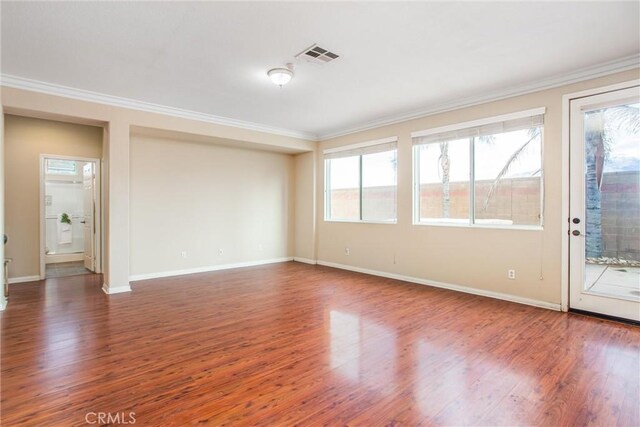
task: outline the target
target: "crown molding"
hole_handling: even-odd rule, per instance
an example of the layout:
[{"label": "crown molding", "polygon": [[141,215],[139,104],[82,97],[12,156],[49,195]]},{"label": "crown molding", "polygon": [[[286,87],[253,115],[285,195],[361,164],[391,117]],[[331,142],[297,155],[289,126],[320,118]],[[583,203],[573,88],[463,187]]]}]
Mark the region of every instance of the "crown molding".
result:
[{"label": "crown molding", "polygon": [[0,82],[2,86],[36,92],[68,98],[130,109],[172,116],[243,129],[313,141],[318,141],[317,135],[311,133],[279,128],[261,124],[178,108],[151,103],[143,101],[100,93],[21,77],[5,74],[0,74]]},{"label": "crown molding", "polygon": [[563,74],[522,85],[515,86],[502,90],[471,97],[456,101],[437,104],[399,115],[389,116],[333,132],[322,133],[318,135],[318,140],[322,141],[385,126],[399,123],[432,115],[513,97],[575,83],[633,69],[640,67],[640,55],[636,54],[597,65],[588,67],[569,73]]},{"label": "crown molding", "polygon": [[385,117],[363,123],[359,125],[317,135],[310,132],[302,132],[285,129],[183,109],[160,105],[132,99],[104,94],[40,81],[4,74],[0,75],[2,86],[26,90],[85,101],[184,118],[238,128],[313,141],[322,141],[436,114],[526,94],[592,79],[640,67],[640,55],[636,54],[626,57],[526,84],[450,102],[435,104],[407,113]]}]

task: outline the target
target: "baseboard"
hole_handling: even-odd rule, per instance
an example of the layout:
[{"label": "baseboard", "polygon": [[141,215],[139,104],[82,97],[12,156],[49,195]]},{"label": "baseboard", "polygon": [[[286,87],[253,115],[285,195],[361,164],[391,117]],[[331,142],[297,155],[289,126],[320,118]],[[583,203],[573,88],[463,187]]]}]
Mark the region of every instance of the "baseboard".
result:
[{"label": "baseboard", "polygon": [[254,261],[218,265],[179,270],[133,275],[129,277],[129,281],[135,281],[177,276],[214,271],[238,268],[256,266],[268,264],[292,261],[294,257],[285,257],[281,258],[278,258]]},{"label": "baseboard", "polygon": [[377,276],[404,281],[429,286],[457,291],[475,295],[483,296],[512,302],[559,311],[561,311],[561,305],[517,296],[459,285],[435,281],[408,276],[368,269],[346,265],[330,262],[318,260],[317,264],[329,267],[352,271]]},{"label": "baseboard", "polygon": [[104,292],[109,295],[114,294],[122,293],[131,292],[131,288],[129,285],[116,287],[111,287],[106,284],[103,284],[102,288],[103,292]]},{"label": "baseboard", "polygon": [[309,264],[314,265],[316,265],[318,262],[315,260],[310,259],[301,257],[293,257],[293,261]]},{"label": "baseboard", "polygon": [[39,275],[34,275],[36,276],[26,276],[10,278],[9,277],[8,282],[9,284],[13,284],[29,282],[39,281],[41,280]]},{"label": "baseboard", "polygon": [[7,300],[4,298],[0,298],[0,312],[5,310],[7,305]]},{"label": "baseboard", "polygon": [[61,263],[65,262],[84,261],[84,253],[71,253],[67,254],[61,254],[45,255],[45,263],[48,264]]}]

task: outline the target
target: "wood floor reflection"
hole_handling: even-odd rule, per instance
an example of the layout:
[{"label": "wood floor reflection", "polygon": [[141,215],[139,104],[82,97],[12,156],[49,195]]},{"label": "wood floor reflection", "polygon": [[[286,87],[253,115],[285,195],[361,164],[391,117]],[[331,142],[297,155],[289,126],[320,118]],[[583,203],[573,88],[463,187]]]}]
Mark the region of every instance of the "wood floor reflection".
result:
[{"label": "wood floor reflection", "polygon": [[153,426],[200,424],[221,425],[603,425],[640,426],[640,328],[616,323],[329,268],[290,262],[265,266],[135,282],[131,293],[106,296],[101,290],[101,275],[84,275],[11,286],[10,304],[1,317],[1,425],[84,425],[86,413],[135,413],[136,425]]}]

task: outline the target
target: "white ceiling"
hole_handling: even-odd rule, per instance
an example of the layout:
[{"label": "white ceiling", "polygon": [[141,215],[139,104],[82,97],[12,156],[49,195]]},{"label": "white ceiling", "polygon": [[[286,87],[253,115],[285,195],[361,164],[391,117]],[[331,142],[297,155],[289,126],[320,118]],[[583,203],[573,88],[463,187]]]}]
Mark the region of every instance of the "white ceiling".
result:
[{"label": "white ceiling", "polygon": [[[484,2],[294,3],[272,2],[157,2],[113,3],[8,2],[2,1],[2,73],[45,82],[281,128],[324,136],[385,118],[402,115],[452,101],[485,95],[640,53],[640,2]],[[341,59],[325,66],[296,62],[296,75],[290,84],[280,89],[268,81],[267,70],[293,61],[293,56],[314,43],[341,55]]]}]

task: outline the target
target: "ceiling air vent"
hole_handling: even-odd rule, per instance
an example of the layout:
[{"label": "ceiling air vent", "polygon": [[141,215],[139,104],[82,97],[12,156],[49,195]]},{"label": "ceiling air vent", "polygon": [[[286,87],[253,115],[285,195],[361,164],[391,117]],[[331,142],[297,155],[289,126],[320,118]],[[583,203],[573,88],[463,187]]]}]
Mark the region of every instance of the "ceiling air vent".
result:
[{"label": "ceiling air vent", "polygon": [[296,59],[303,59],[309,62],[320,64],[323,64],[331,62],[339,58],[339,55],[322,48],[315,44],[295,56]]}]

